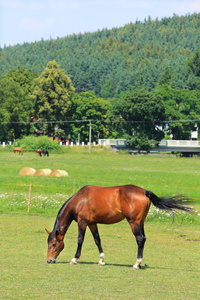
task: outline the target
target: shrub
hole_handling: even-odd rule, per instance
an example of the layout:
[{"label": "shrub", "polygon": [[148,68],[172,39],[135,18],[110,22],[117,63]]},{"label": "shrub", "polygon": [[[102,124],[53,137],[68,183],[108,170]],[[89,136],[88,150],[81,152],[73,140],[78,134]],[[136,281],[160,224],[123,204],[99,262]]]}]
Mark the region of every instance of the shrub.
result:
[{"label": "shrub", "polygon": [[27,136],[20,140],[16,140],[14,144],[14,146],[20,146],[23,150],[28,151],[35,151],[36,149],[47,150],[58,150],[60,147],[59,143],[56,141],[52,141],[49,137],[45,136],[36,137],[31,135],[32,136]]}]

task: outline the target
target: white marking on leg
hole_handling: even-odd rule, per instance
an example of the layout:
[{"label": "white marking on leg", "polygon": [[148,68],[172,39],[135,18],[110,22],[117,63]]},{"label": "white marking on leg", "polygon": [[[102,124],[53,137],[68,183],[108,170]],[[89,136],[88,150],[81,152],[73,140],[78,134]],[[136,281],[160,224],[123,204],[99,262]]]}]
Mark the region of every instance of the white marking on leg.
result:
[{"label": "white marking on leg", "polygon": [[70,264],[77,264],[77,258],[73,258],[70,262]]},{"label": "white marking on leg", "polygon": [[104,266],[102,265],[106,265],[105,264],[104,260],[105,256],[103,252],[100,254],[100,259],[98,264]]},{"label": "white marking on leg", "polygon": [[140,269],[140,266],[142,262],[142,259],[137,259],[137,260],[134,266],[133,265],[133,269],[137,269],[136,270]]}]

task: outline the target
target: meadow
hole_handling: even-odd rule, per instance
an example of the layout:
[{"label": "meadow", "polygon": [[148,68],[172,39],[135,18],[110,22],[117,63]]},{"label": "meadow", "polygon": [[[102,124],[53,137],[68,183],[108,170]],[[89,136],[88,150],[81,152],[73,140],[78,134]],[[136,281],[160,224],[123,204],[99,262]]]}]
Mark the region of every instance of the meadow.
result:
[{"label": "meadow", "polygon": [[[0,295],[1,299],[115,299],[199,299],[200,251],[200,161],[199,157],[189,158],[183,158],[170,155],[139,155],[117,154],[107,149],[93,148],[90,155],[88,149],[67,147],[60,153],[50,153],[50,157],[38,157],[34,152],[25,152],[23,156],[0,149],[0,214],[1,276]],[[65,238],[65,248],[58,258],[56,264],[46,264],[47,240],[47,235],[44,229],[52,230],[57,213],[62,204],[75,192],[86,184],[106,186],[126,184],[134,184],[151,190],[159,196],[168,196],[182,194],[195,200],[193,206],[197,212],[192,215],[163,213],[152,207],[145,223],[146,241],[142,269],[138,271],[131,269],[136,259],[137,246],[128,224],[125,220],[117,224],[109,225],[100,225],[99,230],[105,255],[106,266],[102,267],[97,266],[99,255],[90,232],[87,230],[80,261],[75,267],[68,264],[74,255],[77,244],[77,224],[73,222]],[[22,167],[30,167],[36,169],[43,169],[47,168],[65,170],[69,173],[69,177],[18,176]],[[30,183],[32,190],[30,212],[27,213]]]}]

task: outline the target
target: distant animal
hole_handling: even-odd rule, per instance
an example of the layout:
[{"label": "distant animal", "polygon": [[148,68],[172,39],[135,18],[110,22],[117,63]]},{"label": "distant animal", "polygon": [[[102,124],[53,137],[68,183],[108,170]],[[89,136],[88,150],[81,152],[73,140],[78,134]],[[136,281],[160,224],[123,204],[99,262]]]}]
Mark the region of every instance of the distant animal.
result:
[{"label": "distant animal", "polygon": [[23,152],[21,148],[19,147],[14,147],[13,151],[15,155],[15,152],[19,152],[20,155],[20,152],[22,156],[23,154]]},{"label": "distant animal", "polygon": [[48,150],[43,150],[42,153],[45,157],[45,155],[49,156],[49,154]]},{"label": "distant animal", "polygon": [[107,187],[91,186],[85,186],[81,189],[67,201],[63,205],[59,211],[52,232],[46,230],[49,235],[48,240],[47,263],[55,263],[57,257],[64,247],[64,237],[72,221],[75,220],[78,225],[78,245],[76,253],[70,264],[76,264],[81,255],[82,244],[83,244],[86,228],[88,226],[92,234],[99,251],[100,256],[99,265],[104,265],[104,255],[97,226],[98,223],[103,224],[111,224],[119,222],[126,218],[136,239],[138,247],[138,251],[136,263],[133,265],[133,269],[139,269],[142,262],[144,245],[146,240],[144,229],[144,222],[149,210],[151,203],[160,209],[171,211],[178,209],[188,212],[192,212],[192,209],[183,205],[187,200],[186,198],[182,197],[159,198],[152,192],[134,185],[126,185],[122,186]]},{"label": "distant animal", "polygon": [[42,151],[41,149],[37,149],[36,152],[36,156],[38,154],[39,156],[43,156],[41,155]]}]

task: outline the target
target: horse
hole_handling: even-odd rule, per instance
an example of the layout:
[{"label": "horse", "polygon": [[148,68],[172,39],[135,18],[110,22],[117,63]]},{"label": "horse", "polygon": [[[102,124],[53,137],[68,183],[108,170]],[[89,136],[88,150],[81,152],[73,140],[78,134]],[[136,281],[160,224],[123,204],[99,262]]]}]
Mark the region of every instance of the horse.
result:
[{"label": "horse", "polygon": [[20,152],[23,156],[23,152],[22,149],[18,147],[14,147],[13,151],[15,155],[15,152],[19,152],[20,155]]},{"label": "horse", "polygon": [[49,154],[48,150],[43,150],[42,153],[45,157],[45,155],[49,156]]},{"label": "horse", "polygon": [[42,154],[41,156],[42,150],[41,149],[37,149],[36,152],[36,156],[38,154],[41,158]]},{"label": "horse", "polygon": [[188,199],[180,196],[170,197],[166,198],[157,196],[152,192],[134,185],[129,185],[109,187],[92,186],[88,185],[83,187],[63,204],[58,213],[52,233],[46,229],[48,236],[47,244],[48,242],[47,261],[49,263],[55,263],[58,256],[64,248],[64,237],[72,221],[75,220],[78,225],[78,246],[74,257],[70,262],[70,264],[76,264],[81,255],[82,244],[83,244],[86,228],[88,226],[92,234],[99,251],[100,259],[98,264],[102,266],[105,264],[104,257],[104,253],[101,245],[101,241],[98,230],[97,224],[113,224],[126,219],[130,225],[133,235],[135,236],[138,247],[136,263],[133,265],[133,269],[140,269],[142,261],[144,245],[146,240],[144,229],[144,222],[148,213],[151,203],[158,208],[173,212],[177,209],[192,213],[193,209],[182,204],[188,204]]}]

